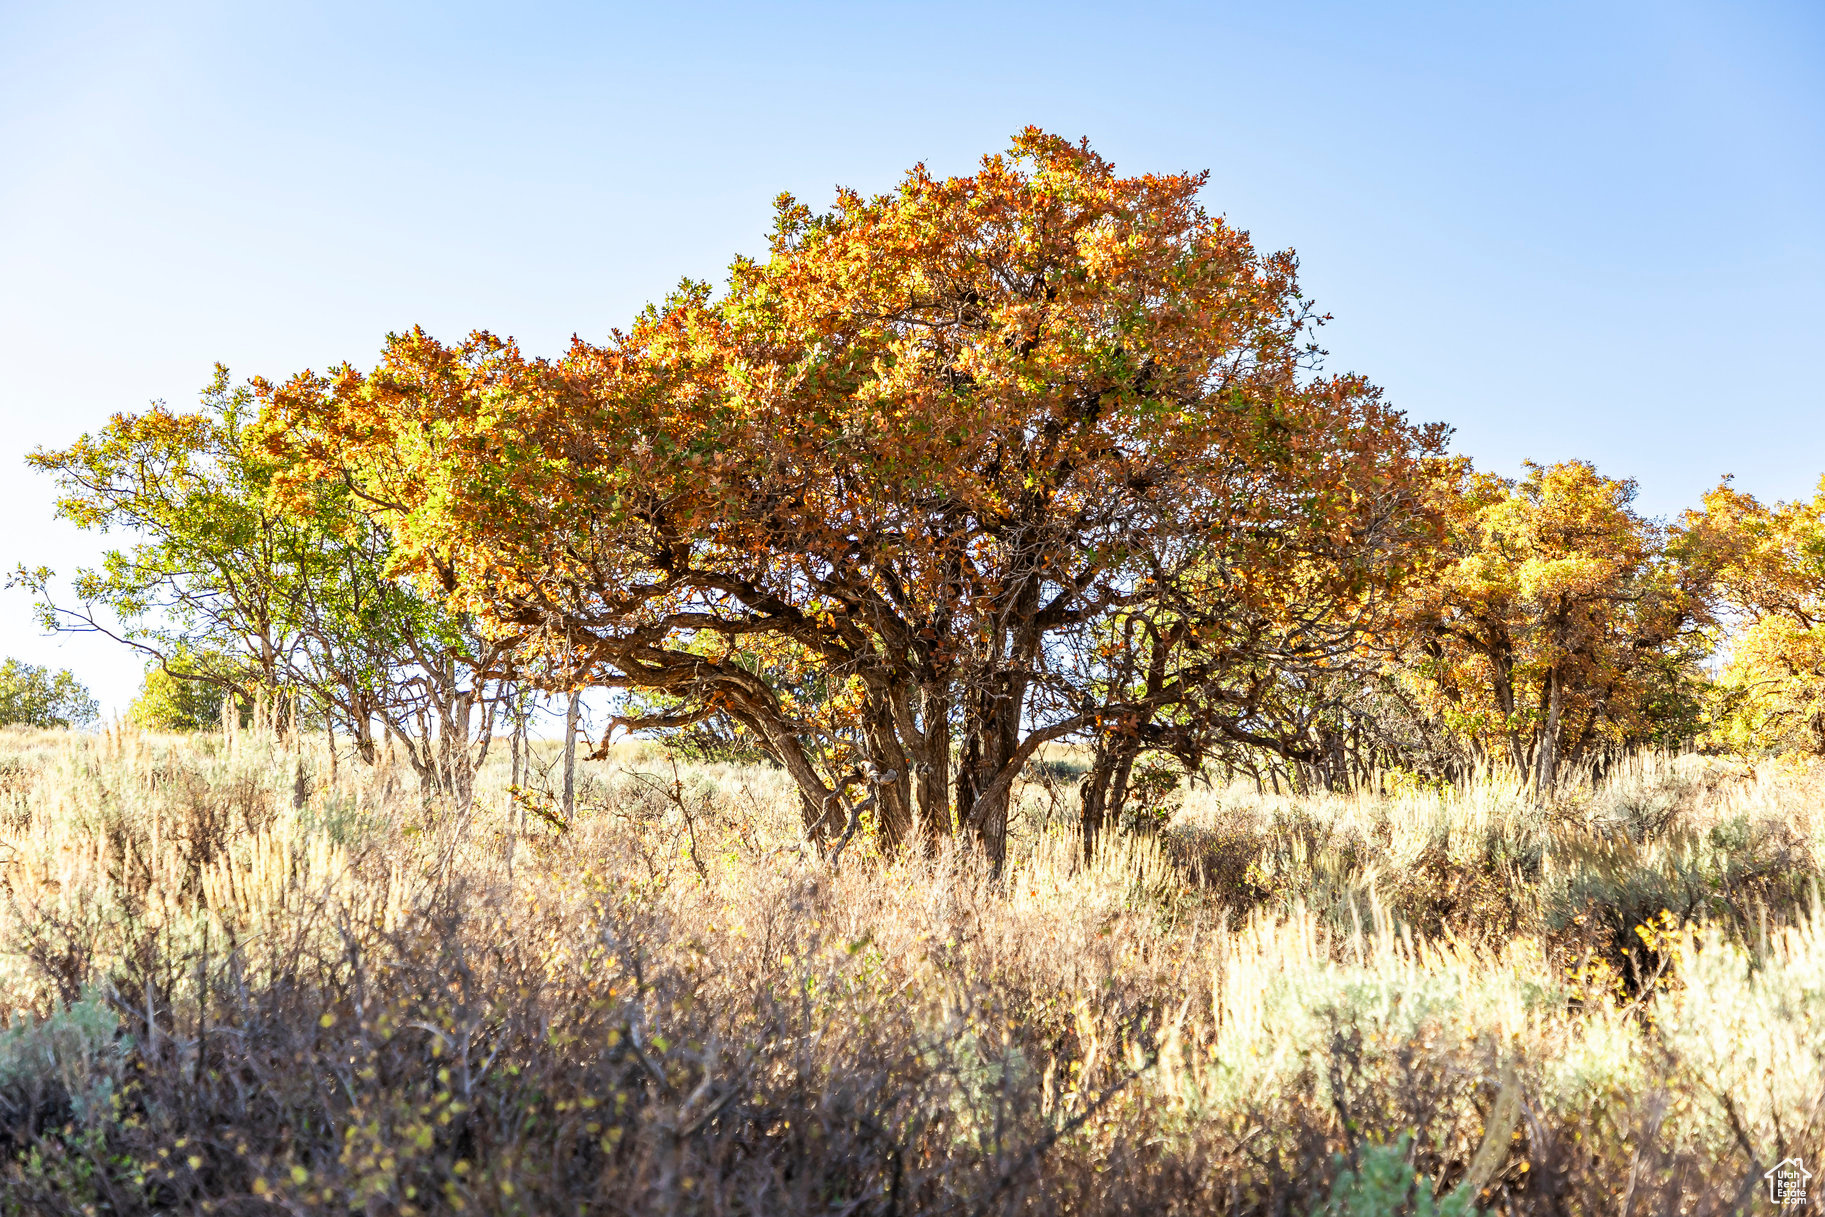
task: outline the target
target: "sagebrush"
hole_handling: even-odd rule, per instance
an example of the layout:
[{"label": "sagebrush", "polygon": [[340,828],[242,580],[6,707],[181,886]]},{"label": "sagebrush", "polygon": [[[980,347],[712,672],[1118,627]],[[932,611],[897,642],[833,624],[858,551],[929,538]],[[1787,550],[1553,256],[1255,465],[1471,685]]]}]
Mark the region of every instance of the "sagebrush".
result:
[{"label": "sagebrush", "polygon": [[769,767],[686,763],[638,746],[582,767],[579,814],[562,830],[507,793],[505,766],[484,768],[467,814],[428,799],[405,764],[332,765],[323,740],[265,734],[155,736],[123,729],[96,736],[14,731],[0,736],[5,898],[0,982],[0,1192],[7,1212],[472,1213],[1735,1212],[1753,1205],[1762,1172],[1791,1154],[1816,1159],[1825,1063],[1825,922],[1815,896],[1825,775],[1804,766],[1647,757],[1545,804],[1493,777],[1458,789],[1388,775],[1352,794],[1277,798],[1239,787],[1180,789],[1162,828],[1107,835],[1086,864],[1054,771],[1036,765],[1016,796],[1008,865],[998,878],[966,851],[882,858],[861,837],[835,866],[801,841],[793,785]]}]

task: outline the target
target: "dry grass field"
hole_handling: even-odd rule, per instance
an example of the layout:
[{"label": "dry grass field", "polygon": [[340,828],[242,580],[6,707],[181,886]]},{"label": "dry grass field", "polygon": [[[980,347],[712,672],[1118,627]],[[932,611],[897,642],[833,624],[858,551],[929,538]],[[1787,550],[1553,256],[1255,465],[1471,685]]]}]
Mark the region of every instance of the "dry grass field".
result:
[{"label": "dry grass field", "polygon": [[1068,754],[1033,768],[1020,796],[1008,871],[993,882],[966,855],[881,859],[858,839],[834,868],[798,842],[790,784],[770,769],[677,763],[649,745],[582,766],[577,816],[563,828],[509,797],[505,759],[490,762],[467,815],[427,805],[405,766],[334,764],[322,739],[5,731],[0,739],[0,1201],[5,1213],[989,1214],[994,1213],[1712,1213],[1766,1206],[1761,1173],[1788,1156],[1819,1160],[1825,1080],[1825,923],[1815,885],[1825,852],[1825,770],[1785,763],[1646,757],[1541,805],[1491,780],[1447,790],[1389,775],[1379,790],[1295,797],[1203,785],[1161,793],[1150,820],[1082,863]]}]

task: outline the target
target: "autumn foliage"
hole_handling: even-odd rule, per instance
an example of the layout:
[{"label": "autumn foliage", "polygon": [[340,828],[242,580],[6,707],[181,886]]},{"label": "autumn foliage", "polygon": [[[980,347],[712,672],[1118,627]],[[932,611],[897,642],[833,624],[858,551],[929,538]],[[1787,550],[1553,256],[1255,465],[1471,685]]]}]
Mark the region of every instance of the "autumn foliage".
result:
[{"label": "autumn foliage", "polygon": [[273,449],[294,458],[303,478],[344,478],[394,533],[400,570],[422,575],[567,682],[662,693],[671,709],[621,726],[675,725],[712,713],[733,718],[793,775],[813,835],[839,837],[869,805],[888,843],[967,831],[1000,857],[1011,780],[1047,740],[1093,739],[1103,760],[1086,789],[1106,789],[1142,749],[1168,751],[1194,766],[1220,741],[1297,752],[1258,713],[1278,684],[1343,658],[1404,576],[1425,560],[1437,526],[1429,483],[1444,431],[1412,426],[1360,377],[1319,374],[1310,304],[1300,295],[1291,254],[1266,255],[1197,202],[1202,175],[1123,177],[1087,147],[1029,130],[971,177],[940,179],[917,167],[890,196],[842,193],[826,214],[782,197],[766,260],[737,259],[723,295],[691,282],[611,339],[544,361],[484,333],[450,347],[416,331],[390,339],[380,365],[266,385]]},{"label": "autumn foliage", "polygon": [[1703,565],[1688,561],[1694,540],[1641,517],[1632,508],[1634,483],[1602,476],[1586,461],[1531,466],[1519,482],[1464,471],[1448,499],[1451,524],[1436,577],[1416,583],[1402,611],[1403,655],[1432,712],[1447,721],[1479,758],[1504,760],[1525,780],[1551,789],[1557,768],[1599,752],[1680,742],[1657,736],[1665,730],[1692,730],[1694,707],[1680,704],[1687,691],[1681,680],[1708,649],[1707,628],[1714,624]]},{"label": "autumn foliage", "polygon": [[1725,743],[1744,750],[1789,746],[1825,754],[1825,479],[1813,499],[1767,506],[1725,481],[1705,498],[1701,509],[1686,516],[1689,529],[1714,536],[1719,600],[1737,627],[1721,682],[1732,703]]},{"label": "autumn foliage", "polygon": [[366,762],[389,740],[406,748],[428,789],[463,794],[503,714],[520,757],[529,695],[607,689],[615,709],[598,746],[627,731],[702,739],[788,771],[808,839],[836,856],[863,830],[888,851],[964,836],[1001,864],[1013,784],[1054,743],[1085,759],[1074,790],[1085,847],[1186,778],[1249,776],[1258,786],[1344,789],[1395,770],[1431,782],[1499,768],[1538,792],[1643,747],[1825,748],[1825,499],[1768,507],[1726,482],[1675,524],[1640,515],[1633,482],[1572,460],[1500,478],[1447,451],[1444,427],[1411,423],[1363,376],[1327,372],[1292,253],[1266,253],[1200,203],[1204,174],[1124,177],[1087,146],[1030,129],[967,177],[940,178],[917,166],[887,195],[840,191],[826,212],[781,196],[765,257],[735,259],[723,288],[687,281],[620,330],[547,359],[482,331],[451,345],[416,329],[388,337],[379,363],[232,387],[220,369],[198,412],[120,415],[101,433],[31,459],[61,481],[63,514],[86,528],[125,527],[145,540],[77,578],[78,611],[51,602],[49,571],[17,571],[63,628],[105,628],[149,654],[165,679],[206,680],[243,698],[288,698],[355,738]]}]

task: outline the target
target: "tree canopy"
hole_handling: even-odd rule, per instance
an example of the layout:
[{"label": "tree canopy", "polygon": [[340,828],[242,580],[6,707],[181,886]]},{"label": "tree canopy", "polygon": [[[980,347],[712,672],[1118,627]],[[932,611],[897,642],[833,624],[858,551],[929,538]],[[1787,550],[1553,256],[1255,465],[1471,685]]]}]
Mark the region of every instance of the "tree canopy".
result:
[{"label": "tree canopy", "polygon": [[1712,537],[1720,601],[1738,627],[1729,648],[1722,682],[1733,704],[1722,735],[1732,746],[1750,748],[1790,746],[1825,754],[1825,478],[1813,499],[1767,506],[1724,480],[1685,521],[1690,531]]},{"label": "tree canopy", "polygon": [[[1412,425],[1360,376],[1323,374],[1291,253],[1265,254],[1197,202],[1203,175],[1121,177],[1088,147],[1030,130],[968,177],[939,179],[916,167],[891,195],[842,193],[824,214],[782,197],[767,259],[735,261],[725,293],[692,282],[602,345],[579,341],[559,360],[536,359],[485,333],[449,347],[416,330],[390,339],[380,365],[265,385],[272,447],[311,480],[342,479],[392,532],[401,564],[578,683],[661,691],[679,700],[667,723],[720,713],[745,726],[793,775],[815,832],[845,827],[845,786],[866,781],[887,839],[968,830],[999,858],[1011,779],[1047,740],[1121,735],[1195,756],[1211,737],[1277,744],[1255,730],[1257,707],[1287,671],[1337,658],[1423,555],[1436,526],[1424,474],[1440,457],[1444,429]],[[817,704],[799,700],[809,674]]]},{"label": "tree canopy", "polygon": [[1437,576],[1414,584],[1403,614],[1409,657],[1432,710],[1484,758],[1502,758],[1522,776],[1551,787],[1558,767],[1596,752],[1684,738],[1698,731],[1698,663],[1710,649],[1714,619],[1703,565],[1686,560],[1694,541],[1643,518],[1633,510],[1634,482],[1605,477],[1586,461],[1529,465],[1518,482],[1468,471],[1445,487],[1451,526]]},{"label": "tree canopy", "polygon": [[99,712],[96,701],[70,670],[52,670],[8,657],[0,666],[0,724],[52,728],[68,728],[93,724]]}]

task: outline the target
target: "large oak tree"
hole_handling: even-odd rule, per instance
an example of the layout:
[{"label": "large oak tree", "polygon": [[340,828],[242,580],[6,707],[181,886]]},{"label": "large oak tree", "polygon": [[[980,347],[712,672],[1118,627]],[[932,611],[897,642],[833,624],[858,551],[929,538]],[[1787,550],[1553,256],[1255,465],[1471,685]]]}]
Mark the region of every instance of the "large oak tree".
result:
[{"label": "large oak tree", "polygon": [[271,443],[307,476],[344,480],[393,531],[402,562],[567,681],[655,692],[670,709],[622,726],[673,725],[713,713],[738,722],[792,773],[814,835],[847,831],[857,813],[844,789],[863,781],[888,844],[966,830],[1000,861],[1013,779],[1048,740],[1093,740],[1112,765],[1148,747],[1193,758],[1214,739],[1280,746],[1259,713],[1280,681],[1336,663],[1426,549],[1433,527],[1423,486],[1444,432],[1412,426],[1361,377],[1322,375],[1291,253],[1266,255],[1199,204],[1203,175],[1121,177],[1088,147],[1030,130],[968,177],[938,178],[916,167],[891,195],[841,194],[825,214],[782,197],[767,257],[736,262],[723,295],[692,283],[600,345],[579,341],[559,360],[534,359],[485,333],[450,347],[416,331],[390,339],[380,365],[268,385]]}]

